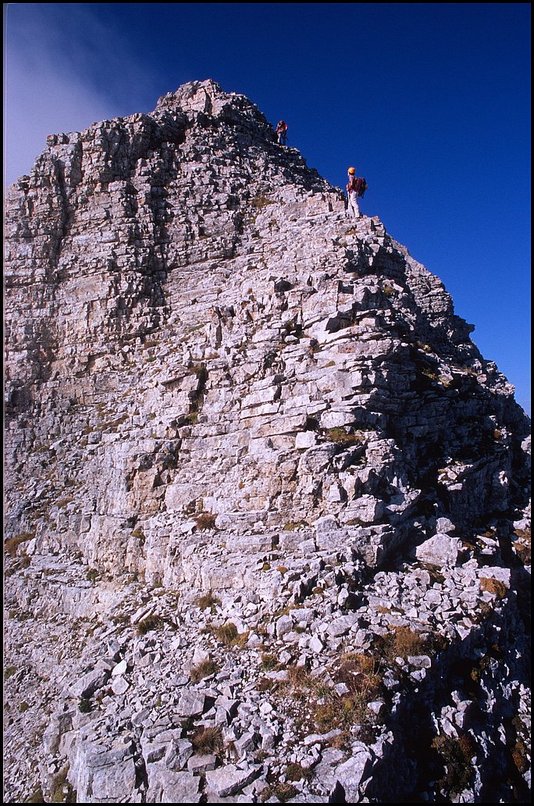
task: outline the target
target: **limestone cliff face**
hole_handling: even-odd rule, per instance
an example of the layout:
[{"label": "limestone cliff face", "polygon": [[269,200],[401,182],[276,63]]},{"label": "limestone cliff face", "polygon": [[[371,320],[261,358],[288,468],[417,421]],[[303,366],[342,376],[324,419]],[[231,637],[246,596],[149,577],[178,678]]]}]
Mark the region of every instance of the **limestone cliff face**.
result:
[{"label": "limestone cliff face", "polygon": [[512,534],[528,503],[528,420],[514,400],[513,389],[496,367],[482,357],[469,335],[473,328],[454,314],[453,304],[442,283],[392,238],[378,218],[347,219],[342,193],[309,168],[296,149],[277,146],[272,126],[249,100],[207,81],[190,83],[160,99],[154,112],[97,123],[82,133],[53,135],[30,173],[9,190],[6,211],[5,333],[5,528],[11,545],[27,565],[46,555],[79,558],[96,573],[171,589],[186,583],[192,591],[261,588],[246,555],[297,546],[304,555],[349,545],[351,561],[375,571],[406,558],[433,559],[431,541],[446,528],[464,536],[446,544],[456,559],[476,558],[481,535]]},{"label": "limestone cliff face", "polygon": [[[465,526],[520,503],[524,485],[521,443],[529,425],[513,398],[513,390],[491,362],[485,362],[468,336],[472,328],[454,314],[451,300],[441,283],[394,242],[377,219],[346,220],[340,193],[307,167],[297,150],[277,147],[270,125],[247,98],[225,93],[211,81],[190,84],[160,99],[154,113],[99,123],[81,134],[53,135],[29,178],[24,176],[11,191],[7,215],[6,338],[8,503],[17,509],[9,528],[35,532],[39,545],[76,544],[91,564],[170,577],[174,572],[181,539],[169,533],[199,513],[214,513],[219,529],[261,522],[263,528],[279,528],[288,523],[309,524],[327,513],[356,533],[366,525],[365,555],[372,558],[400,538],[405,524],[423,524],[433,507]],[[146,543],[131,535],[141,527]]]}]

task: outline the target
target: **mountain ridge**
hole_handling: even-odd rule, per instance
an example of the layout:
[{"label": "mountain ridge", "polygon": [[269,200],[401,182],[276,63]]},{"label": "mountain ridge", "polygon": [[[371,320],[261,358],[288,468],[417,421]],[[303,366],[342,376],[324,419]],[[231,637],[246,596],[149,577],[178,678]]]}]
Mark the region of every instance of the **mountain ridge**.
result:
[{"label": "mountain ridge", "polygon": [[[429,679],[449,678],[457,656],[475,664],[477,641],[488,649],[507,613],[521,638],[519,658],[512,659],[514,638],[502,646],[508,670],[505,683],[487,661],[487,691],[499,692],[489,720],[500,725],[508,712],[502,686],[513,689],[521,715],[524,709],[523,595],[529,526],[529,421],[513,398],[513,388],[492,362],[485,361],[470,337],[473,327],[457,316],[446,288],[387,233],[378,217],[348,220],[342,193],[308,167],[297,149],[278,146],[271,125],[254,104],[209,80],[188,84],[160,98],[153,113],[97,123],[84,132],[51,136],[33,171],[10,190],[6,220],[6,520],[9,592],[14,624],[32,606],[40,616],[25,616],[37,631],[46,611],[85,624],[94,666],[83,653],[76,661],[80,682],[62,688],[55,678],[77,655],[75,647],[49,671],[62,704],[49,720],[48,754],[84,801],[165,802],[169,797],[222,798],[235,791],[275,798],[290,756],[284,730],[306,744],[312,722],[299,734],[287,697],[273,723],[255,729],[244,709],[237,720],[210,718],[210,696],[188,713],[200,685],[193,672],[202,661],[235,664],[235,643],[216,632],[231,618],[237,634],[247,635],[247,662],[261,677],[229,685],[244,703],[260,702],[262,655],[281,652],[291,676],[295,669],[326,676],[334,703],[354,714],[339,755],[295,753],[306,769],[323,768],[292,793],[310,803],[344,788],[347,797],[404,797],[432,789],[428,758],[410,746],[390,694],[409,712],[414,706],[414,671],[380,694],[371,742],[363,740],[366,724],[329,667],[349,652],[376,655],[384,680],[393,679],[381,640],[408,629],[414,649],[429,651]],[[216,751],[212,775],[195,750],[181,763],[162,765],[145,743],[164,711],[152,702],[153,716],[136,725],[135,706],[153,699],[144,686],[141,660],[160,639],[161,699],[176,716],[164,728],[177,740],[193,748],[192,727],[225,728],[229,744],[253,736],[236,769],[228,743]],[[476,800],[487,785],[482,769],[490,757],[510,777],[512,747],[488,743],[472,723],[478,761],[463,783]],[[91,755],[87,729],[103,747],[127,736],[115,773],[129,783],[108,787]],[[443,729],[439,687],[427,684],[435,727],[425,741],[443,751],[449,738],[465,741],[453,704],[455,729]],[[397,773],[403,758],[416,776],[379,783],[389,752]],[[441,659],[415,638],[420,629],[451,644]],[[177,698],[163,680],[172,673],[172,658],[188,671]],[[422,597],[403,607],[403,579],[410,579]],[[211,594],[215,625],[193,601]],[[134,625],[155,616],[157,625],[141,639]],[[11,628],[7,630],[11,656],[24,655]],[[211,685],[224,697],[224,673],[219,669]],[[53,788],[54,776],[42,768],[40,786]],[[397,604],[384,624],[388,589]],[[461,604],[451,616],[447,585]],[[89,702],[92,715],[75,711],[76,700]],[[172,591],[179,591],[181,605],[173,615]],[[275,754],[262,767],[259,751]],[[515,765],[516,788],[526,786]],[[518,722],[515,744],[525,740]],[[118,701],[127,716],[117,721]],[[509,797],[512,785],[498,784]]]}]

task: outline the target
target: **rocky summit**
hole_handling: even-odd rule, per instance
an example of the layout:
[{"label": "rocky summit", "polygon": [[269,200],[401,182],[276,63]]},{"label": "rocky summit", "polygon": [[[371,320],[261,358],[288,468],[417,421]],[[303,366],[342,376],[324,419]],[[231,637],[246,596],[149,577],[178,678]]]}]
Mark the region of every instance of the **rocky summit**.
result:
[{"label": "rocky summit", "polygon": [[4,598],[4,802],[153,803],[230,803],[527,802],[530,790],[529,589],[530,551],[530,423],[505,376],[479,352],[442,283],[397,243],[377,217],[347,218],[343,193],[310,168],[296,148],[278,145],[272,125],[251,101],[208,80],[189,83],[160,98],[153,112],[96,123],[83,132],[51,135],[31,172],[8,190],[5,209]]}]

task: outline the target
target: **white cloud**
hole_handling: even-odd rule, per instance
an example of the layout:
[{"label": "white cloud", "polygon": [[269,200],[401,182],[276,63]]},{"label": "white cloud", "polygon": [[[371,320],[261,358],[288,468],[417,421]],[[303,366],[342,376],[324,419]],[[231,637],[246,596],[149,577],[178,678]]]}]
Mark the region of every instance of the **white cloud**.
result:
[{"label": "white cloud", "polygon": [[111,116],[113,112],[111,105],[71,76],[66,76],[57,71],[50,63],[40,60],[38,67],[22,61],[19,55],[8,55],[7,76],[7,87],[4,111],[5,129],[4,150],[4,179],[6,184],[10,184],[20,176],[29,173],[36,158],[46,148],[46,135],[61,132],[82,130],[97,120]]},{"label": "white cloud", "polygon": [[103,22],[101,10],[99,19],[81,4],[8,4],[4,27],[4,182],[9,185],[22,175],[29,173],[37,156],[46,148],[46,135],[62,132],[81,131],[97,121],[144,110],[139,105],[141,97],[152,98],[149,74],[130,52],[127,41]]}]

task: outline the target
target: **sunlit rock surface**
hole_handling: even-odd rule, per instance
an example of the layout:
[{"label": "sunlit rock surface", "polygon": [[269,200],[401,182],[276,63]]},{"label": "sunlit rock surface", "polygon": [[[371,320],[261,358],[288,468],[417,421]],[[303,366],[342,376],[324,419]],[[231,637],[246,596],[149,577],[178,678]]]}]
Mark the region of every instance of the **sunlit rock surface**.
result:
[{"label": "sunlit rock surface", "polygon": [[154,112],[98,123],[81,133],[51,135],[32,172],[9,189],[5,215],[5,781],[7,803],[41,794],[47,802],[301,802],[520,802],[529,796],[530,772],[527,590],[530,566],[530,424],[499,369],[480,354],[442,283],[392,238],[378,218],[347,219],[342,193],[309,168],[297,149],[278,146],[272,127],[252,102],[207,81],[190,83],[160,99]]}]

